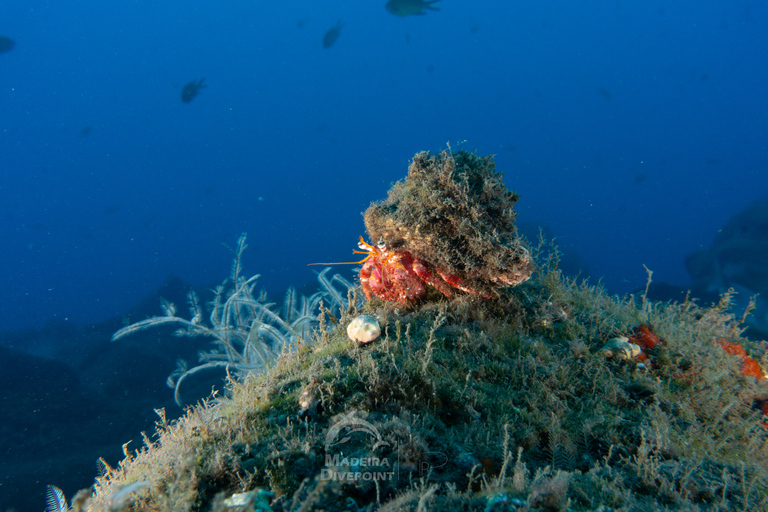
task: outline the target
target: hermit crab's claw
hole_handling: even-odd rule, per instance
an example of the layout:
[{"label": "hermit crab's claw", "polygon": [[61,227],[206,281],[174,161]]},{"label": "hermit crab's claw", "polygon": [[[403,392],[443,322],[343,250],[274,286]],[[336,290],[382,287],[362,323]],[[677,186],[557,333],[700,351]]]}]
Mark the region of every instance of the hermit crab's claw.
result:
[{"label": "hermit crab's claw", "polygon": [[360,236],[360,240],[358,244],[358,248],[362,250],[362,251],[353,250],[354,253],[363,254],[372,254],[375,250],[375,248],[371,245],[365,242],[362,236]]}]

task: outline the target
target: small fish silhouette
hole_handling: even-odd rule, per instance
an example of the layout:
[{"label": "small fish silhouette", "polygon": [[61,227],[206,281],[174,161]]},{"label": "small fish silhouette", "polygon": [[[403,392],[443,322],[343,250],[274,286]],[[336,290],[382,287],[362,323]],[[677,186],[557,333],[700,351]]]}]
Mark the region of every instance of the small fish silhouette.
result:
[{"label": "small fish silhouette", "polygon": [[15,41],[12,39],[5,36],[0,36],[0,53],[10,52],[15,46]]},{"label": "small fish silhouette", "polygon": [[206,78],[202,78],[198,81],[192,81],[186,84],[183,88],[181,94],[181,99],[183,103],[188,103],[192,101],[198,94],[200,89],[207,87],[207,86],[204,82]]},{"label": "small fish silhouette", "polygon": [[323,48],[327,49],[334,45],[339,37],[343,24],[340,20],[336,25],[327,31],[323,38],[322,42]]},{"label": "small fish silhouette", "polygon": [[411,15],[421,15],[425,14],[425,9],[436,11],[440,10],[436,7],[433,7],[433,4],[440,0],[423,1],[425,0],[389,0],[385,6],[386,10],[392,14],[398,16],[403,17]]}]

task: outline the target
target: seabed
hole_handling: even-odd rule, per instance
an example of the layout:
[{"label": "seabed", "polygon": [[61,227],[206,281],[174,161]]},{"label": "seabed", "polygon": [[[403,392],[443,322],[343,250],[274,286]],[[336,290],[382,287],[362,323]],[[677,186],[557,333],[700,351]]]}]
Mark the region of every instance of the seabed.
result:
[{"label": "seabed", "polygon": [[[265,372],[229,382],[228,392],[189,409],[180,420],[167,425],[161,415],[156,434],[98,480],[93,495],[77,505],[88,510],[267,510],[278,511],[321,510],[635,511],[672,510],[768,510],[768,417],[760,410],[768,396],[768,379],[742,374],[744,358],[724,351],[722,342],[737,343],[766,369],[766,344],[742,338],[741,320],[729,312],[729,295],[707,309],[689,301],[679,304],[649,302],[640,297],[612,298],[598,286],[562,277],[551,257],[532,279],[492,301],[469,296],[431,302],[411,310],[377,300],[364,303],[351,300],[338,318],[324,314],[313,335],[283,352]],[[630,340],[639,325],[647,325],[660,341],[637,357],[606,357],[606,342],[623,335]],[[361,313],[378,317],[384,330],[380,339],[362,346],[349,340],[345,326]]]},{"label": "seabed", "polygon": [[[380,267],[368,272],[367,302],[353,284],[346,300],[323,271],[319,277],[325,291],[299,303],[292,294],[281,318],[253,293],[253,280],[240,277],[240,255],[245,247],[244,237],[239,241],[230,289],[219,287],[207,328],[196,296],[189,296],[195,318],[187,322],[166,305],[166,315],[124,328],[118,335],[155,324],[178,323],[185,335],[212,335],[222,350],[203,354],[203,366],[232,365],[234,372],[226,392],[189,409],[181,419],[169,425],[162,410],[156,433],[114,468],[106,467],[93,492],[80,493],[73,508],[97,511],[430,511],[768,511],[768,344],[745,339],[742,328],[750,309],[733,316],[730,292],[709,308],[693,302],[655,304],[643,296],[611,297],[598,285],[561,275],[557,250],[542,241],[532,249],[516,236],[514,205],[519,197],[506,189],[490,158],[448,151],[416,154],[404,181],[394,184],[386,201],[372,204],[364,218],[370,236],[381,239],[381,251],[408,251],[477,295],[452,293],[444,282],[422,297],[405,287],[386,302],[376,297],[370,282],[386,274]],[[382,332],[376,340],[348,338],[347,326],[361,314],[377,320]],[[317,318],[308,314],[323,297],[331,298]],[[174,380],[177,396],[182,379],[197,371],[182,368]],[[281,354],[271,341],[283,339]],[[383,255],[377,265],[397,260]]]}]

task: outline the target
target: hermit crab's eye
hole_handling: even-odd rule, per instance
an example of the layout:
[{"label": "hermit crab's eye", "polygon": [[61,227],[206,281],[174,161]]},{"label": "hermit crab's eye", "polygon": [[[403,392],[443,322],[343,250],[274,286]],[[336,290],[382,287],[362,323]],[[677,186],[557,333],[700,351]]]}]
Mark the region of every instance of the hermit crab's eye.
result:
[{"label": "hermit crab's eye", "polygon": [[363,250],[370,252],[370,247],[362,241],[358,243],[358,247]]},{"label": "hermit crab's eye", "polygon": [[377,243],[377,247],[381,250],[383,251],[386,250],[386,244],[382,237],[381,237]]}]

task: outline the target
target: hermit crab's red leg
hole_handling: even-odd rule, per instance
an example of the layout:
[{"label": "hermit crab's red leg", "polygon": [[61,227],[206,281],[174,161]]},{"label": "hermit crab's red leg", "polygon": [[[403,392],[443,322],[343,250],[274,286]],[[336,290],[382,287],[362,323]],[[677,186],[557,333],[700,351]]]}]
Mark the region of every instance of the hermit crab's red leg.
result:
[{"label": "hermit crab's red leg", "polygon": [[450,287],[446,285],[446,282],[436,277],[419,258],[413,258],[412,268],[415,273],[423,280],[437,289],[444,295],[449,298],[453,297],[454,294]]},{"label": "hermit crab's red leg", "polygon": [[472,288],[465,284],[463,280],[457,276],[444,273],[445,272],[438,271],[438,273],[443,280],[450,285],[465,292],[482,297],[488,299],[492,299],[493,297],[476,289]]},{"label": "hermit crab's red leg", "polygon": [[360,273],[360,283],[363,290],[365,296],[367,300],[371,300],[372,296],[372,292],[371,287],[369,281],[371,274],[371,269],[369,265],[364,265]]}]

